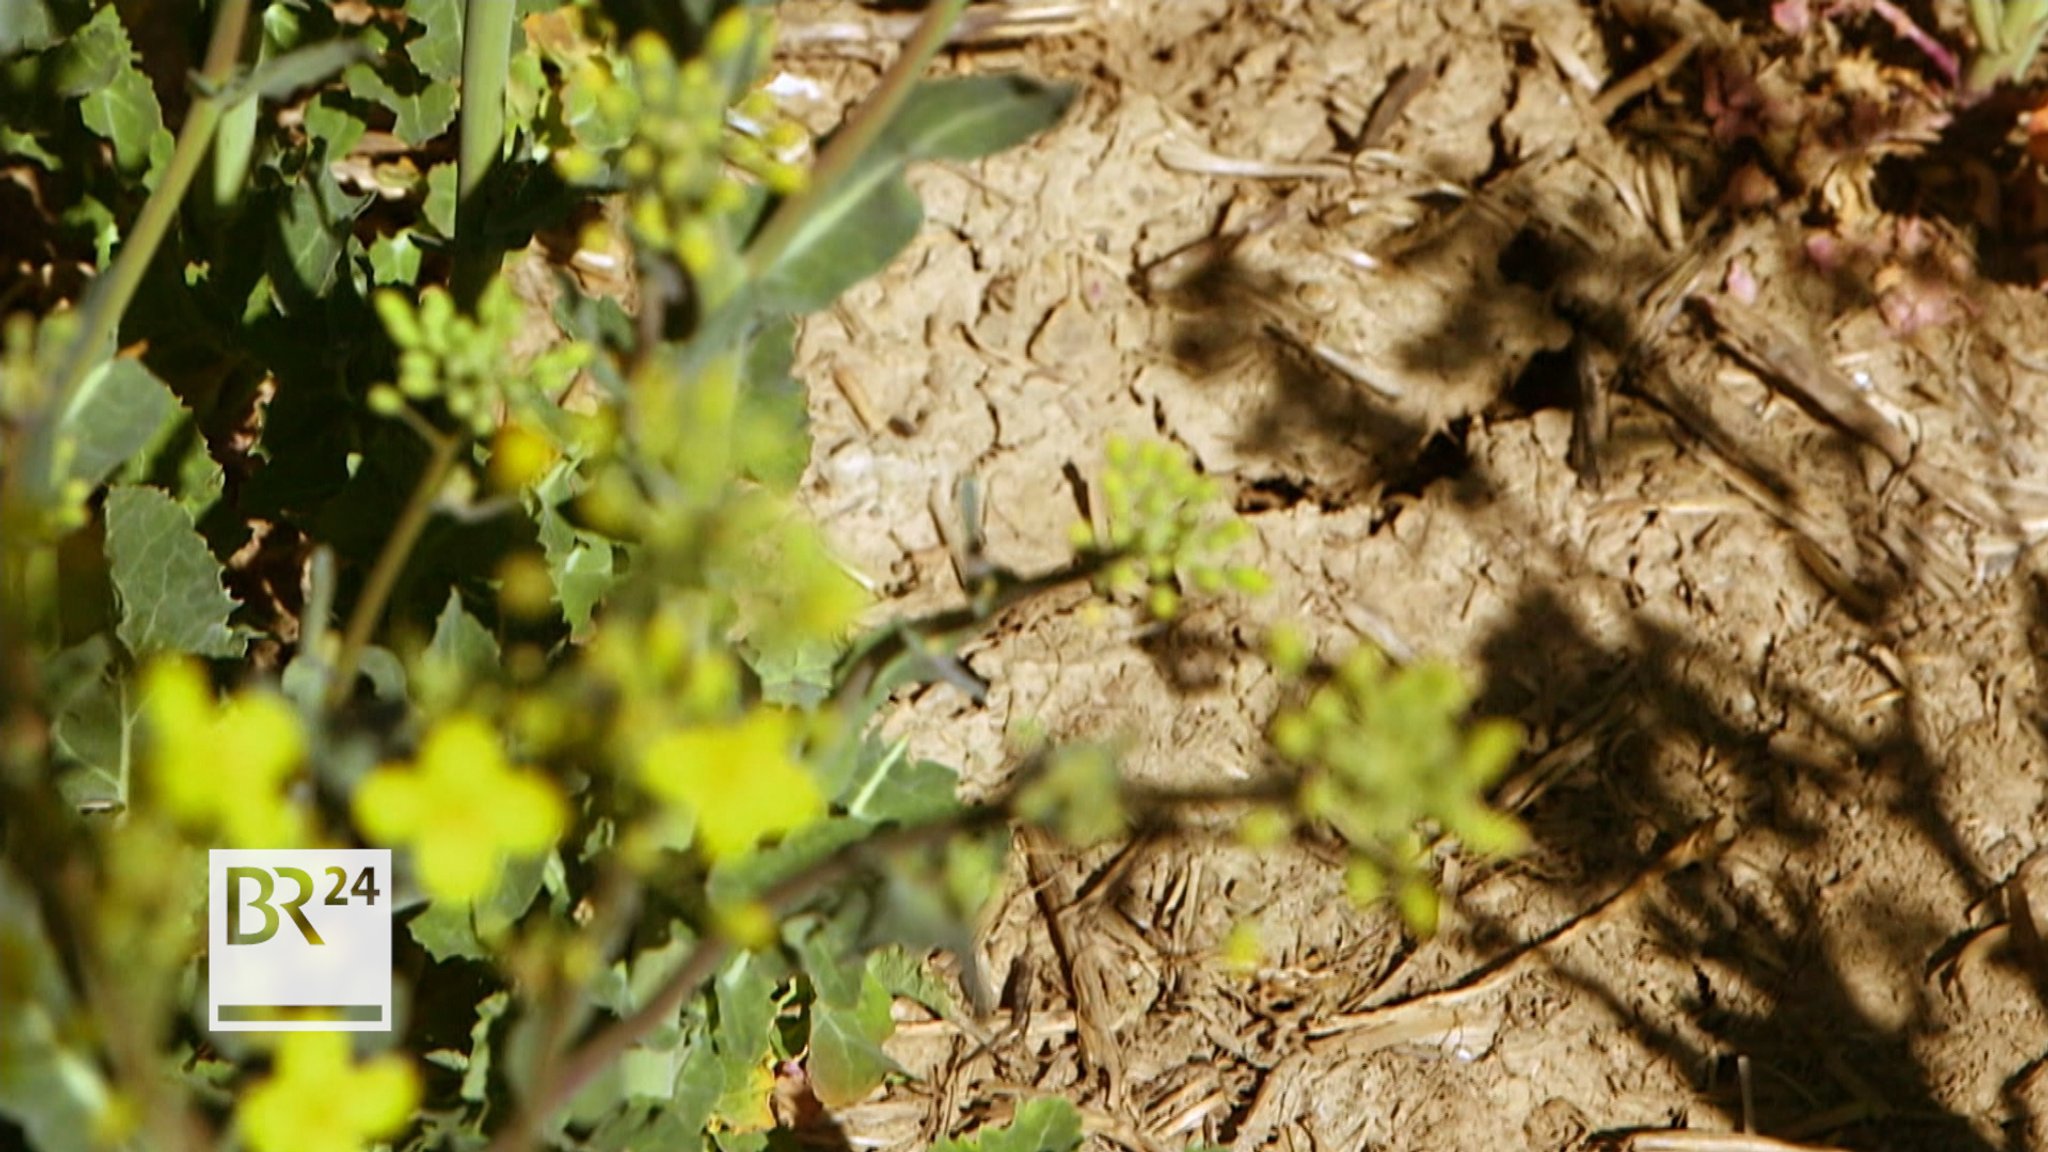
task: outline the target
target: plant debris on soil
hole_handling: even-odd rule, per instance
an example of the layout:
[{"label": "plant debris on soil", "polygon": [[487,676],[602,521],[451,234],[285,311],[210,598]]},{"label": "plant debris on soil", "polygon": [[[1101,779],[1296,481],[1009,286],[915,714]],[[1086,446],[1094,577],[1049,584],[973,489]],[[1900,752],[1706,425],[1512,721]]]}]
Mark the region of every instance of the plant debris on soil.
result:
[{"label": "plant debris on soil", "polygon": [[[985,164],[919,170],[929,224],[908,255],[803,329],[817,443],[806,494],[849,560],[907,614],[963,602],[946,543],[962,479],[981,485],[989,557],[1023,572],[1056,564],[1110,436],[1167,437],[1233,492],[1277,590],[1260,600],[1204,606],[1169,629],[1081,610],[1085,590],[1013,608],[966,657],[993,689],[980,703],[945,685],[899,701],[889,723],[991,793],[1026,734],[1120,740],[1140,781],[1197,787],[1259,776],[1261,732],[1282,694],[1248,639],[1273,620],[1299,619],[1326,657],[1358,644],[1458,661],[1483,689],[1478,711],[1523,722],[1531,746],[1496,798],[1527,821],[1532,849],[1497,866],[1444,861],[1445,923],[1421,942],[1391,912],[1348,904],[1339,867],[1308,848],[1254,852],[1225,841],[1155,836],[1078,855],[1027,842],[980,956],[1001,1000],[979,1021],[908,1020],[892,1051],[914,1078],[820,1121],[846,1147],[914,1148],[1043,1093],[1074,1099],[1099,1146],[1138,1149],[1836,1148],[1978,1150],[2048,1147],[2048,999],[2042,674],[2048,594],[2035,544],[2048,529],[2048,300],[2048,200],[2022,91],[1960,98],[1941,54],[1968,46],[1960,6],[1623,0],[1119,0],[1058,4],[982,5],[945,66],[1075,80],[1083,94],[1058,130]],[[889,57],[892,14],[808,0],[784,5],[796,110],[823,131]],[[1222,941],[1242,921],[1257,925],[1266,960],[1248,976],[1221,963]]]}]

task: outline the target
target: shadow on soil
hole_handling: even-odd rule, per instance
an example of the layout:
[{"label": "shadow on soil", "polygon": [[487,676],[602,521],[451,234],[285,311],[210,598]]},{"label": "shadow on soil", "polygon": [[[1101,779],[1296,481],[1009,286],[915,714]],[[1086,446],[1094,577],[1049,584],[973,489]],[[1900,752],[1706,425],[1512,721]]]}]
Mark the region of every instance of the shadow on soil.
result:
[{"label": "shadow on soil", "polygon": [[[1731,815],[1740,828],[1770,828],[1792,854],[1818,853],[1831,831],[1814,813],[1854,802],[1906,820],[1974,898],[1991,888],[1942,810],[1943,755],[1919,740],[1910,697],[1877,732],[1839,719],[1828,707],[1638,616],[1629,643],[1609,647],[1588,634],[1555,589],[1531,588],[1484,648],[1485,693],[1475,712],[1516,716],[1561,744],[1599,714],[1591,753],[1533,798],[1524,813],[1545,868],[1582,908],[1619,889],[1701,819]],[[1923,1007],[1901,1025],[1874,1019],[1812,926],[1849,915],[1789,868],[1759,887],[1736,884],[1712,861],[1680,873],[1643,907],[1658,949],[1692,960],[1696,981],[1677,1009],[1713,1044],[1703,1047],[1631,1004],[1627,989],[1604,987],[1562,966],[1556,975],[1607,1003],[1704,1093],[1739,1109],[1735,1058],[1748,1059],[1759,1130],[1862,1148],[1997,1152],[1964,1117],[1945,1110],[1913,1045],[1926,1023]],[[1430,432],[1406,421],[1275,333],[1245,299],[1289,295],[1283,275],[1244,268],[1225,256],[1191,276],[1174,353],[1186,367],[1219,375],[1255,357],[1277,382],[1239,441],[1249,451],[1275,454],[1308,440],[1343,446],[1362,460],[1360,472],[1320,489],[1314,481],[1263,482],[1239,498],[1246,511],[1316,500],[1328,508],[1450,485],[1451,505],[1474,510],[1513,500],[1465,451],[1465,425]],[[1597,252],[1565,239],[1567,222],[1532,216],[1498,236],[1493,264],[1463,278],[1472,297],[1444,309],[1449,317],[1476,315],[1503,281],[1542,288],[1581,339],[1624,361],[1641,336],[1625,296],[1654,278],[1670,257],[1661,251]],[[1714,441],[1724,458],[1781,496],[1801,489],[1705,411],[1687,409],[1681,393],[1658,393],[1650,418]],[[1871,908],[1867,936],[1889,950],[1882,968],[1922,972],[1941,955],[1949,927]],[[1518,381],[1503,381],[1504,418],[1579,402],[1559,350],[1540,355]],[[1919,575],[1908,571],[1865,582],[1871,598],[1859,615],[1875,643],[1894,638],[1893,612]],[[1816,732],[1841,753],[1822,764],[1773,752],[1772,736],[1789,728]],[[1651,768],[1675,751],[1715,763],[1729,793],[1705,799],[1710,774],[1682,782]],[[1417,337],[1413,364],[1484,343],[1448,328]],[[1480,920],[1473,927],[1483,945],[1504,951],[1530,932],[1527,924]],[[2007,1081],[2008,1126],[2027,1123],[2020,1087],[2041,1069],[2037,1060]],[[2033,588],[2034,628],[2048,631],[2048,587]],[[1754,694],[1748,720],[1731,722],[1728,693]],[[1859,493],[1842,494],[1853,519],[1865,521]],[[1584,566],[1562,556],[1562,571]]]}]

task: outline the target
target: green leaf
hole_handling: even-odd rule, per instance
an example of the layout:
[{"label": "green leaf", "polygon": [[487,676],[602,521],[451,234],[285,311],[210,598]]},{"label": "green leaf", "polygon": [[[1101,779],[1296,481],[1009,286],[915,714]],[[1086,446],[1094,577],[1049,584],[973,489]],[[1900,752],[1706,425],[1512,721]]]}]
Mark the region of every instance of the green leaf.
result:
[{"label": "green leaf", "polygon": [[454,957],[487,959],[493,942],[500,941],[532,905],[539,891],[550,855],[507,859],[493,894],[474,904],[435,901],[409,923],[409,932],[438,962]]},{"label": "green leaf", "polygon": [[118,356],[93,371],[57,424],[56,433],[61,452],[68,450],[68,465],[64,471],[65,478],[96,488],[118,468],[142,452],[161,436],[181,409],[172,391],[138,360]]},{"label": "green leaf", "polygon": [[624,1097],[628,1100],[667,1101],[674,1093],[677,1077],[684,1054],[672,1048],[662,1049],[637,1044],[625,1052],[620,1059]]},{"label": "green leaf", "polygon": [[407,144],[418,147],[441,135],[454,122],[458,94],[453,86],[416,75],[404,75],[402,69],[387,69],[399,73],[399,84],[395,85],[369,63],[356,63],[343,72],[344,83],[352,95],[381,105],[392,111],[397,119],[393,131]]},{"label": "green leaf", "polygon": [[308,137],[318,145],[315,151],[328,162],[338,160],[347,154],[367,131],[361,103],[341,93],[330,91],[322,93],[307,105],[304,124]]},{"label": "green leaf", "polygon": [[[710,1043],[699,1042],[691,1044],[681,1067],[668,1111],[678,1119],[689,1140],[701,1141],[703,1132],[726,1091],[725,1066]],[[667,1145],[651,1144],[647,1147],[663,1147]],[[677,1146],[698,1147],[697,1143]]]},{"label": "green leaf", "polygon": [[350,244],[354,219],[370,204],[372,197],[352,197],[342,190],[323,164],[310,168],[299,182],[291,187],[277,219],[278,239],[272,250],[269,272],[279,292],[281,306],[326,297],[336,286],[342,259]]},{"label": "green leaf", "polygon": [[785,496],[794,492],[810,459],[807,393],[793,373],[796,325],[787,316],[772,318],[757,331],[745,357],[740,425],[745,433],[738,446],[737,463],[745,473]]},{"label": "green leaf", "polygon": [[948,985],[933,973],[929,965],[900,946],[889,946],[869,953],[866,964],[867,970],[893,996],[910,1000],[948,1020],[962,1023],[964,1016]]},{"label": "green leaf", "polygon": [[120,610],[118,636],[137,659],[158,653],[179,652],[218,658],[240,657],[247,641],[228,628],[228,617],[240,605],[221,588],[222,568],[195,530],[187,512],[163,491],[138,485],[112,488],[107,498],[105,546]]},{"label": "green leaf", "polygon": [[906,824],[918,824],[943,818],[958,810],[956,791],[959,776],[952,768],[934,761],[909,759],[904,743],[887,746],[869,744],[850,783],[837,799],[849,814],[879,824],[893,821]]},{"label": "green leaf", "polygon": [[498,673],[501,665],[500,649],[495,637],[478,621],[465,610],[459,592],[452,588],[436,624],[435,631],[427,651],[428,658],[468,677],[478,677]]},{"label": "green leaf", "polygon": [[456,84],[461,74],[463,14],[459,0],[408,0],[405,6],[409,25],[422,29],[422,34],[405,45],[407,53],[420,72],[433,80],[448,84]]},{"label": "green leaf", "polygon": [[[137,703],[123,679],[108,675],[95,681],[87,690],[72,697],[59,709],[53,733],[61,758],[71,761],[57,777],[57,786],[66,805],[77,811],[121,811],[128,806],[132,764],[133,730],[139,715]],[[104,637],[94,638],[104,645]]]},{"label": "green leaf", "polygon": [[762,279],[755,304],[765,312],[801,315],[821,310],[850,288],[882,271],[915,238],[923,222],[923,207],[902,176],[901,164],[880,156],[856,166],[838,187],[822,192],[819,201],[772,269]]},{"label": "green leaf", "polygon": [[[0,124],[0,154],[8,155],[31,161],[51,172],[61,171],[64,165],[58,158],[46,150],[37,136]],[[0,5],[4,5],[8,0],[0,0]]]},{"label": "green leaf", "polygon": [[841,655],[841,646],[831,638],[799,635],[785,638],[773,645],[746,644],[741,652],[749,666],[762,681],[762,698],[771,703],[804,708],[813,707],[829,695],[834,683],[833,674]]},{"label": "green leaf", "polygon": [[92,90],[81,99],[81,117],[88,128],[113,145],[117,168],[129,178],[140,178],[145,186],[153,186],[156,176],[168,163],[175,142],[163,122],[161,110],[147,77],[128,63],[108,83]]},{"label": "green leaf", "polygon": [[455,235],[455,221],[458,188],[457,169],[454,163],[444,163],[430,168],[427,174],[427,194],[422,207],[422,219],[430,231],[443,239],[452,239]]},{"label": "green leaf", "polygon": [[58,760],[64,767],[56,782],[66,804],[78,810],[126,807],[129,773],[130,730],[136,716],[132,700],[111,666],[115,650],[109,636],[103,632],[46,659],[41,670],[43,700],[55,717],[53,734]]},{"label": "green leaf", "polygon": [[78,98],[111,84],[121,72],[132,68],[133,48],[115,5],[107,4],[99,7],[90,20],[76,29],[51,56],[44,82],[59,96],[68,99]]},{"label": "green leaf", "polygon": [[718,1018],[714,1036],[717,1048],[722,1056],[750,1061],[764,1059],[769,1053],[772,1028],[777,1009],[774,999],[775,986],[762,959],[751,954],[741,954],[726,963],[714,982]]},{"label": "green leaf", "polygon": [[1073,85],[1046,83],[1016,75],[974,75],[925,81],[912,92],[877,144],[908,160],[973,160],[1014,147],[1059,122],[1077,93]]},{"label": "green leaf", "polygon": [[566,621],[570,624],[572,639],[581,640],[587,638],[593,625],[593,613],[615,583],[613,548],[610,543],[597,536],[576,530],[555,508],[543,506],[537,518],[538,539],[544,549],[544,558]]},{"label": "green leaf", "polygon": [[824,308],[851,286],[880,272],[914,238],[922,223],[922,206],[902,177],[906,163],[926,159],[967,160],[1013,146],[1057,122],[1074,97],[1072,86],[1048,85],[1019,77],[977,76],[930,81],[918,87],[877,141],[836,187],[820,189],[807,217],[763,282],[758,304],[764,311],[803,314]]},{"label": "green leaf", "polygon": [[808,1074],[817,1097],[828,1108],[841,1108],[860,1101],[892,1072],[901,1071],[880,1046],[892,1033],[891,996],[876,977],[862,973],[857,1001],[845,1004],[820,997],[811,1004]]},{"label": "green leaf", "polygon": [[1069,1101],[1055,1097],[1037,1097],[1020,1102],[1011,1121],[999,1127],[985,1127],[966,1140],[944,1140],[934,1145],[933,1152],[1069,1152],[1080,1145],[1082,1137],[1081,1117]]},{"label": "green leaf", "polygon": [[[636,1011],[650,1000],[687,959],[696,946],[696,938],[680,920],[670,920],[667,939],[662,944],[637,951],[630,962],[620,960],[592,987],[591,996],[596,1003],[622,1018]],[[673,1046],[674,1036],[665,1042]]]},{"label": "green leaf", "polygon": [[44,0],[0,0],[0,59],[25,52],[42,51],[57,42],[59,32]]},{"label": "green leaf", "polygon": [[477,1004],[477,1019],[470,1032],[471,1044],[460,1092],[462,1099],[472,1102],[482,1102],[486,1097],[492,1061],[489,1033],[494,1022],[504,1014],[509,1004],[509,994],[500,989]]},{"label": "green leaf", "polygon": [[373,281],[379,285],[413,286],[417,281],[421,268],[422,250],[415,241],[413,231],[408,229],[391,236],[380,235],[371,244],[368,254],[371,264]]}]

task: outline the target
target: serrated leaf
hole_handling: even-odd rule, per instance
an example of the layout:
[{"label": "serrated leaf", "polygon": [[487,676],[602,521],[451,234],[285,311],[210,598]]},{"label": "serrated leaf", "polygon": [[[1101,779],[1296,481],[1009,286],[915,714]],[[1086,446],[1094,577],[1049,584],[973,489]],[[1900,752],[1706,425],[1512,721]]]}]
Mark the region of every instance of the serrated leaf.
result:
[{"label": "serrated leaf", "polygon": [[471,677],[495,673],[500,669],[500,650],[495,636],[464,609],[459,591],[452,589],[437,622],[428,650],[428,657]]},{"label": "serrated leaf", "polygon": [[357,63],[344,70],[343,81],[352,95],[381,105],[392,111],[396,119],[393,132],[407,144],[418,147],[440,135],[454,122],[458,95],[452,85],[418,75],[405,75],[397,69],[387,69],[401,74],[397,86],[369,63]]},{"label": "serrated leaf", "polygon": [[662,944],[637,951],[631,961],[619,961],[592,987],[591,996],[596,1003],[622,1018],[631,1014],[649,1001],[688,958],[696,946],[695,937],[681,921],[671,920],[668,928],[669,936]]},{"label": "serrated leaf", "polygon": [[88,128],[113,145],[117,168],[129,178],[141,178],[145,186],[154,185],[154,176],[167,165],[175,143],[163,122],[161,109],[148,79],[131,65],[117,72],[110,82],[91,91],[80,99],[81,118]]},{"label": "serrated leaf", "polygon": [[909,160],[938,159],[960,161],[977,159],[1016,146],[1058,123],[1071,103],[1077,90],[1069,84],[1051,84],[1018,75],[973,75],[924,81],[912,92],[878,143]]},{"label": "serrated leaf", "polygon": [[495,1021],[504,1014],[509,1004],[509,995],[501,990],[491,994],[477,1004],[477,1019],[470,1032],[471,1045],[465,1066],[465,1074],[460,1089],[462,1100],[481,1103],[486,1097],[492,1062],[492,1050],[490,1044],[490,1031]]},{"label": "serrated leaf", "polygon": [[149,487],[124,486],[111,489],[106,502],[106,550],[121,614],[116,634],[137,659],[160,653],[179,652],[218,658],[240,657],[247,642],[228,628],[228,617],[239,605],[222,587],[222,567],[207,548],[186,511],[165,493]]},{"label": "serrated leaf", "polygon": [[[43,147],[41,142],[35,135],[0,124],[0,155],[8,155],[32,161],[50,172],[57,172],[63,169],[61,161]],[[4,5],[8,0],[0,0],[0,5]]]},{"label": "serrated leaf", "polygon": [[613,548],[609,543],[595,536],[579,532],[553,507],[543,507],[537,518],[537,537],[543,548],[545,561],[565,620],[570,624],[572,639],[586,639],[592,627],[594,612],[615,583]]},{"label": "serrated leaf", "polygon": [[76,29],[51,55],[43,81],[53,92],[65,99],[78,98],[110,84],[121,71],[132,67],[132,45],[115,5],[108,4],[98,8],[90,20]]},{"label": "serrated leaf", "polygon": [[843,647],[829,637],[795,636],[771,646],[748,643],[741,654],[762,682],[762,699],[774,704],[802,708],[813,707],[829,695],[833,685],[833,675]]},{"label": "serrated leaf", "polygon": [[439,962],[454,957],[482,960],[488,957],[491,942],[501,939],[514,923],[524,915],[539,892],[548,857],[515,857],[506,861],[492,895],[473,904],[445,901],[434,901],[407,926],[415,941]]},{"label": "serrated leaf", "polygon": [[735,1131],[763,1130],[774,1123],[768,1100],[773,1088],[771,1039],[777,1007],[774,982],[768,975],[761,957],[746,953],[730,959],[713,983],[718,1019],[712,1036],[722,1088],[711,1113],[722,1126]]},{"label": "serrated leaf", "polygon": [[280,294],[280,303],[325,298],[338,281],[341,262],[351,240],[354,219],[367,207],[373,197],[353,197],[344,192],[325,168],[309,169],[301,180],[291,187],[277,218],[277,239],[268,271]]},{"label": "serrated leaf", "polygon": [[890,946],[869,953],[866,964],[867,970],[893,996],[913,1001],[945,1019],[958,1022],[963,1019],[960,1007],[947,984],[934,973],[928,964],[900,946]]},{"label": "serrated leaf", "polygon": [[414,240],[412,231],[408,229],[391,236],[378,236],[372,243],[368,251],[374,283],[381,285],[413,286],[418,280],[423,252]]},{"label": "serrated leaf", "polygon": [[1081,1116],[1071,1103],[1058,1097],[1038,1097],[1019,1102],[1011,1122],[998,1127],[984,1128],[965,1140],[945,1140],[933,1145],[933,1152],[1069,1152],[1080,1145],[1082,1137]]},{"label": "serrated leaf", "polygon": [[860,1101],[892,1072],[901,1070],[882,1050],[881,1045],[893,1032],[890,995],[874,976],[862,972],[858,1001],[843,1004],[821,997],[811,1005],[808,1073],[814,1093],[827,1108],[841,1108]]},{"label": "serrated leaf", "polygon": [[721,1055],[725,1089],[713,1110],[713,1116],[723,1130],[734,1133],[763,1132],[775,1126],[771,1106],[774,1078],[764,1056],[761,1060],[749,1063]]},{"label": "serrated leaf", "polygon": [[56,43],[60,33],[44,0],[0,0],[0,59],[26,52],[41,51]]},{"label": "serrated leaf", "polygon": [[774,1001],[774,982],[767,975],[763,960],[751,954],[741,954],[728,961],[715,979],[714,986],[718,1015],[714,1038],[721,1056],[748,1061],[764,1059],[769,1053],[773,1022],[777,1010]]},{"label": "serrated leaf", "polygon": [[92,372],[57,425],[56,436],[69,453],[65,476],[94,488],[106,480],[116,469],[148,448],[166,429],[181,410],[175,394],[139,361],[128,357],[116,357]]},{"label": "serrated leaf", "polygon": [[309,138],[319,146],[319,153],[328,164],[338,160],[349,152],[367,131],[367,126],[354,101],[340,93],[330,91],[322,93],[306,106],[304,125]]},{"label": "serrated leaf", "polygon": [[430,168],[427,174],[427,194],[422,206],[422,218],[428,229],[443,239],[453,239],[455,232],[455,220],[458,195],[458,177],[456,164],[444,163]]},{"label": "serrated leaf", "polygon": [[406,9],[408,24],[422,29],[421,35],[407,43],[406,52],[420,72],[434,80],[453,85],[459,78],[461,70],[463,14],[458,0],[407,0]]}]

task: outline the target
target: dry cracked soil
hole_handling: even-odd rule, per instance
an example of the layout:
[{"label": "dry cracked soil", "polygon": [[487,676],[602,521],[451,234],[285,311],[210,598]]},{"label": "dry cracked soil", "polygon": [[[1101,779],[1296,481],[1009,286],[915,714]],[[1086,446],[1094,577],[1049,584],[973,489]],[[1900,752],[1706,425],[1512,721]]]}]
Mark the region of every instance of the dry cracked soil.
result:
[{"label": "dry cracked soil", "polygon": [[[1309,848],[1253,852],[1216,838],[1150,837],[1080,853],[1028,841],[980,947],[1001,1002],[978,1036],[907,1010],[892,1052],[912,1076],[829,1118],[832,1143],[914,1149],[1050,1092],[1080,1104],[1095,1147],[1277,1149],[1819,1148],[1980,1150],[2048,1148],[2042,654],[2048,647],[2048,591],[2033,544],[2048,527],[2048,302],[2041,297],[2042,176],[2012,128],[2019,95],[1966,104],[1887,13],[1966,44],[1959,4],[1845,5],[1689,0],[1015,0],[982,8],[983,36],[948,50],[940,69],[1069,80],[1079,96],[1058,128],[990,161],[917,170],[929,222],[909,253],[802,330],[816,444],[805,497],[897,615],[963,603],[946,538],[963,478],[981,487],[988,555],[1019,572],[1056,567],[1110,436],[1166,438],[1218,481],[1257,533],[1249,555],[1275,582],[1268,596],[1204,604],[1165,630],[1058,593],[1010,609],[965,654],[987,698],[940,686],[895,701],[886,723],[985,795],[1004,786],[1023,733],[1122,741],[1134,779],[1173,786],[1230,785],[1264,772],[1262,731],[1284,694],[1257,650],[1264,627],[1298,620],[1326,657],[1367,642],[1400,659],[1449,658],[1479,685],[1478,712],[1520,720],[1530,746],[1495,798],[1528,825],[1531,848],[1505,863],[1444,862],[1442,930],[1418,941],[1390,911],[1346,902],[1340,868]],[[802,0],[783,6],[798,112],[824,130],[885,66],[900,13]],[[1217,952],[1236,923],[1257,924],[1266,953],[1256,973],[1228,972]]]}]

